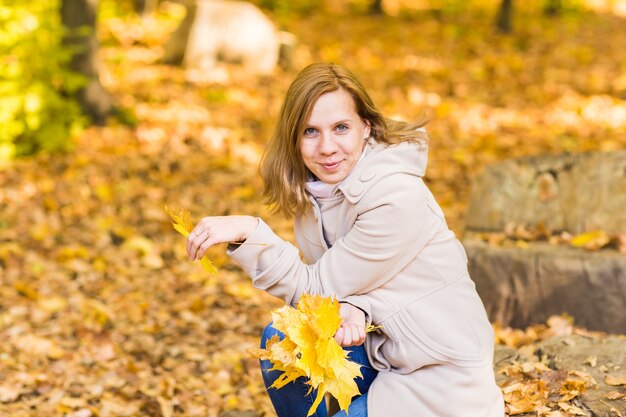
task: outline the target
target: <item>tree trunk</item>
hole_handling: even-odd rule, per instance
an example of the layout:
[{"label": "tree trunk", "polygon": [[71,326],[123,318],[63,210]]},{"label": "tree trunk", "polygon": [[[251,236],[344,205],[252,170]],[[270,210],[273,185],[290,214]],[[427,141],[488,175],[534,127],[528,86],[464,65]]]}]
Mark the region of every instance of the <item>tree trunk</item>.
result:
[{"label": "tree trunk", "polygon": [[374,0],[371,5],[370,8],[370,13],[373,14],[379,15],[383,14],[382,1],[383,0]]},{"label": "tree trunk", "polygon": [[133,0],[133,5],[136,13],[143,15],[149,15],[155,13],[158,7],[158,0]]},{"label": "tree trunk", "polygon": [[179,65],[183,62],[189,37],[196,18],[198,5],[194,3],[185,4],[186,10],[186,14],[177,29],[172,34],[170,38],[166,44],[163,59],[163,63],[170,65]]},{"label": "tree trunk", "polygon": [[545,15],[547,16],[554,17],[559,15],[562,8],[562,1],[560,0],[547,0],[543,10]]},{"label": "tree trunk", "polygon": [[502,0],[499,10],[496,23],[497,30],[501,33],[510,33],[512,29],[512,17],[513,7],[512,0]]},{"label": "tree trunk", "polygon": [[97,56],[98,50],[98,42],[96,36],[96,13],[98,0],[61,0],[61,15],[62,23],[67,31],[63,41],[65,46],[75,51],[70,66],[72,70],[82,74],[88,78],[88,84],[75,94],[85,114],[91,117],[92,121],[97,124],[104,124],[106,117],[112,110],[112,99],[110,95],[102,86],[99,80],[99,65]]}]

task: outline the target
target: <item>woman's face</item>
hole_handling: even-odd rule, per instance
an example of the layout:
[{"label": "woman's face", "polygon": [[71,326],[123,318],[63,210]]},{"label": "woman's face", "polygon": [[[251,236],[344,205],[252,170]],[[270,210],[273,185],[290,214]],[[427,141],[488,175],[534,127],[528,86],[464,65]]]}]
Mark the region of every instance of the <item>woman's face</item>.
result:
[{"label": "woman's face", "polygon": [[300,141],[299,148],[306,167],[321,181],[331,184],[337,184],[345,179],[359,160],[370,132],[369,122],[362,120],[356,112],[354,102],[350,94],[342,89],[321,95],[315,103],[303,130],[300,134]]}]

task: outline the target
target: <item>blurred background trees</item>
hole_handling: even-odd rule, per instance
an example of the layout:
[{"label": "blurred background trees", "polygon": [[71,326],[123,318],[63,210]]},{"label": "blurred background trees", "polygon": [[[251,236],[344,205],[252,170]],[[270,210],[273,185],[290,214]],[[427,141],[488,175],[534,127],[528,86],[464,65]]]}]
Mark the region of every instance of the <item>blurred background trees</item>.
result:
[{"label": "blurred background trees", "polygon": [[83,76],[86,84],[78,89],[73,95],[77,100],[83,112],[90,117],[91,121],[100,125],[104,124],[106,117],[111,112],[113,105],[111,96],[102,86],[99,79],[99,69],[100,65],[98,56],[99,46],[97,36],[97,22],[96,17],[98,5],[98,0],[61,0],[60,10],[63,35],[62,46],[71,53],[71,59],[69,63],[70,70]]},{"label": "blurred background trees", "polygon": [[29,2],[14,0],[4,0],[0,7],[0,102],[2,110],[0,114],[0,165],[17,156],[29,155],[41,151],[52,152],[69,150],[72,146],[72,136],[90,121],[103,123],[112,106],[111,99],[99,82],[97,64],[98,42],[96,36],[96,20],[97,2],[84,0],[40,0]]},{"label": "blurred background trees", "polygon": [[66,150],[70,148],[70,135],[85,123],[78,104],[71,96],[85,84],[85,78],[70,70],[69,65],[72,58],[71,51],[62,44],[63,32],[59,12],[60,3],[56,0],[44,0],[28,2],[5,0],[0,7],[0,86],[0,101],[2,109],[0,113],[0,164],[17,156],[31,154],[38,151],[49,151]]},{"label": "blurred background trees", "polygon": [[[2,111],[0,115],[0,163],[5,163],[15,157],[43,151],[49,152],[70,150],[75,133],[90,123],[103,124],[114,108],[112,97],[101,84],[98,60],[98,20],[99,6],[97,0],[37,0],[26,2],[15,0],[2,0],[0,7],[0,82]],[[546,16],[555,17],[564,12],[571,14],[579,13],[590,4],[608,11],[624,9],[623,2],[616,0],[595,1],[587,0],[538,0],[531,2],[508,0],[491,1],[429,0],[256,0],[254,3],[270,14],[281,31],[282,22],[306,18],[313,13],[338,13],[347,17],[342,21],[349,22],[350,16],[368,15],[386,15],[392,18],[422,20],[425,13],[433,19],[442,19],[477,9],[491,15],[495,31],[503,35],[515,30],[515,20],[521,24],[526,19],[542,19]],[[146,17],[154,14],[162,2],[158,0],[107,0],[105,18],[135,14]],[[175,3],[192,4],[188,1]]]}]

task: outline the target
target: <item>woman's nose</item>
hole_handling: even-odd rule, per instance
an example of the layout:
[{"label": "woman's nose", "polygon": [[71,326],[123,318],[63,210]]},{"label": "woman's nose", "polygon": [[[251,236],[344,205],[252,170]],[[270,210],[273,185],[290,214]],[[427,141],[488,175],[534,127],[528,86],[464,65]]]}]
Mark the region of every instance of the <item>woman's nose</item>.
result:
[{"label": "woman's nose", "polygon": [[318,151],[323,154],[331,154],[337,151],[337,145],[334,138],[329,134],[322,134],[320,138],[319,146],[318,147]]}]

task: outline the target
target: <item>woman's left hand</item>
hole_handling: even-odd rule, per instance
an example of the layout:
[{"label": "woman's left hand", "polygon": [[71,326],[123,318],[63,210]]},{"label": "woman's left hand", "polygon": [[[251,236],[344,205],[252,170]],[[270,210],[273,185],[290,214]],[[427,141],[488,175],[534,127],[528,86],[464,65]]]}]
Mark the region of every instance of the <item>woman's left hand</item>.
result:
[{"label": "woman's left hand", "polygon": [[258,225],[258,219],[251,216],[244,216],[235,215],[231,216],[218,216],[204,217],[188,235],[186,248],[188,256],[190,260],[201,259],[209,248],[215,244],[240,242],[245,241]]},{"label": "woman's left hand", "polygon": [[342,319],[342,323],[335,335],[335,339],[340,346],[347,347],[360,345],[364,343],[366,335],[365,331],[366,323],[364,312],[358,308],[348,303],[341,303],[340,310],[340,315]]}]

